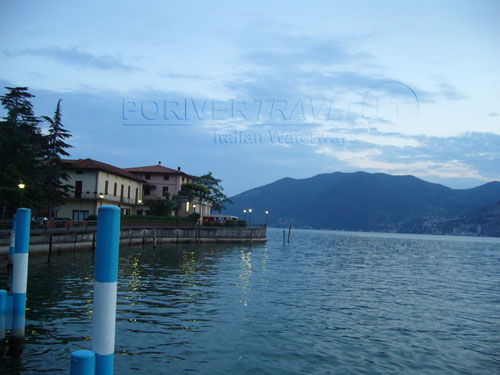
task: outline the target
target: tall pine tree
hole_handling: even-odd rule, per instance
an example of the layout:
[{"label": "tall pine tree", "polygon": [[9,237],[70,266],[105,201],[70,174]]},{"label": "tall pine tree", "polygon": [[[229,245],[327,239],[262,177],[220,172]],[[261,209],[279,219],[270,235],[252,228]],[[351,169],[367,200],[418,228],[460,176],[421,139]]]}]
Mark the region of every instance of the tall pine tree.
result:
[{"label": "tall pine tree", "polygon": [[[34,96],[28,92],[27,87],[6,87],[9,91],[4,95],[0,97],[3,106],[7,112],[7,116],[3,118],[0,125],[0,215],[10,217],[18,206],[36,207],[43,198],[44,172],[43,161],[46,156],[46,141],[40,130],[39,124],[40,120],[34,114],[31,100]],[[22,181],[27,187],[22,190],[17,187]]]},{"label": "tall pine tree", "polygon": [[47,144],[47,155],[45,167],[46,171],[45,176],[46,198],[48,206],[48,216],[50,220],[54,215],[54,208],[58,206],[73,188],[65,182],[70,178],[64,168],[64,163],[61,159],[61,156],[70,156],[66,150],[73,147],[64,141],[71,137],[71,133],[64,128],[61,119],[61,103],[62,99],[60,99],[57,104],[53,118],[46,116],[41,117],[49,123],[48,135],[46,136]]}]

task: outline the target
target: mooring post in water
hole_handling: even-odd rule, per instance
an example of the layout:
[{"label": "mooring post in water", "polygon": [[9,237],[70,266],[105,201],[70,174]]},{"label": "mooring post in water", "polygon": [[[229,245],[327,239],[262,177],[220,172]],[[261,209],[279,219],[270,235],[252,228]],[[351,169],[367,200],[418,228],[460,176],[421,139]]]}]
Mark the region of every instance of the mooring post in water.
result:
[{"label": "mooring post in water", "polygon": [[283,246],[285,246],[285,230],[283,230]]},{"label": "mooring post in water", "polygon": [[49,234],[49,258],[50,258],[52,254],[53,238],[53,234],[51,234],[53,233]]},{"label": "mooring post in water", "polygon": [[16,235],[15,242],[14,263],[12,293],[13,297],[13,305],[12,328],[9,343],[9,351],[12,356],[17,356],[22,353],[24,340],[25,328],[26,300],[28,265],[30,230],[30,226],[31,210],[27,208],[18,208],[16,215]]},{"label": "mooring post in water", "polygon": [[12,269],[13,267],[14,256],[15,248],[15,243],[16,223],[16,216],[14,215],[13,219],[11,232],[10,237],[10,242],[8,258],[8,266],[7,264],[8,269]]},{"label": "mooring post in water", "polygon": [[6,333],[6,325],[7,303],[7,291],[3,290],[0,290],[0,355],[1,357],[4,353],[4,349]]},{"label": "mooring post in water", "polygon": [[95,375],[96,373],[95,367],[96,360],[94,352],[89,350],[79,350],[71,353],[71,360],[70,375]]},{"label": "mooring post in water", "polygon": [[95,268],[95,277],[93,311],[92,344],[92,349],[95,353],[96,357],[96,368],[95,375],[112,375],[114,363],[115,329],[117,287],[120,223],[120,208],[113,206],[103,206],[99,208],[97,230],[97,238]]},{"label": "mooring post in water", "polygon": [[290,243],[290,239],[291,229],[291,225],[289,226],[288,239],[288,243]]}]

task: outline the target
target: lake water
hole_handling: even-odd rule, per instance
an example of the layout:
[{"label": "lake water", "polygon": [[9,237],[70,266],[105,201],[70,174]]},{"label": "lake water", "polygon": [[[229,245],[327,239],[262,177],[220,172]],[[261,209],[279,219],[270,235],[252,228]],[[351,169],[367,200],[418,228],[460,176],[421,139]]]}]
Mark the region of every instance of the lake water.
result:
[{"label": "lake water", "polygon": [[[491,239],[292,230],[291,243],[283,247],[282,230],[269,229],[267,245],[199,246],[183,244],[158,248],[120,248],[116,341],[115,374],[295,374],[500,374],[500,239]],[[71,351],[90,348],[93,280],[94,271],[92,253],[70,253],[53,256],[49,264],[46,256],[31,256],[29,265],[28,304],[25,351],[19,359],[3,356],[0,366],[0,374],[68,374]],[[1,287],[5,288],[7,277],[5,267],[1,267],[0,276]]]}]

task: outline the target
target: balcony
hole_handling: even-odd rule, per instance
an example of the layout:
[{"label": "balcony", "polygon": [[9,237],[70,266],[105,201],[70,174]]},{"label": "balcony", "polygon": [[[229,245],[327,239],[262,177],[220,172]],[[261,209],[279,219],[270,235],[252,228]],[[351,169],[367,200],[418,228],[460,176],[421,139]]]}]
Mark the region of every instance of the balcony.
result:
[{"label": "balcony", "polygon": [[[75,191],[67,198],[78,200],[95,200],[93,201],[101,200],[100,194],[96,193],[84,192]],[[105,201],[115,202],[129,204],[133,205],[137,204],[135,198],[131,198],[116,196],[109,194],[103,194],[102,202],[107,202]]]}]

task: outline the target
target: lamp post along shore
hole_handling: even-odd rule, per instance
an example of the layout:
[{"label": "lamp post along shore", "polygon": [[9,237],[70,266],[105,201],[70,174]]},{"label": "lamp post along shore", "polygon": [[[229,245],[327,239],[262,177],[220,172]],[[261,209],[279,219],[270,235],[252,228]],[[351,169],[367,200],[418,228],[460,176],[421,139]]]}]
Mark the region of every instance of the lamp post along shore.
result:
[{"label": "lamp post along shore", "polygon": [[113,206],[101,206],[98,211],[97,236],[95,263],[95,279],[93,309],[92,344],[92,350],[95,354],[95,375],[113,375],[114,362],[115,332],[118,266],[120,225],[120,208]]},{"label": "lamp post along shore", "polygon": [[18,185],[19,190],[20,188],[20,207],[22,207],[23,203],[23,193],[26,186],[23,182],[21,182]]},{"label": "lamp post along shore", "polygon": [[25,329],[26,301],[28,266],[29,247],[31,210],[27,208],[19,208],[16,213],[16,223],[15,246],[12,290],[13,304],[12,328],[9,343],[9,353],[13,356],[18,356],[22,353],[23,349]]}]

